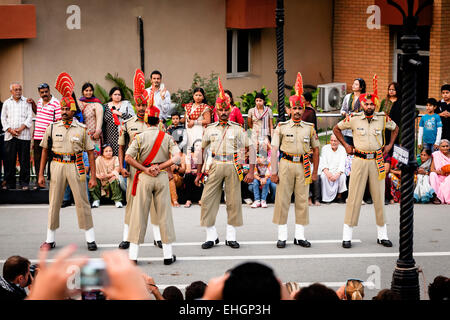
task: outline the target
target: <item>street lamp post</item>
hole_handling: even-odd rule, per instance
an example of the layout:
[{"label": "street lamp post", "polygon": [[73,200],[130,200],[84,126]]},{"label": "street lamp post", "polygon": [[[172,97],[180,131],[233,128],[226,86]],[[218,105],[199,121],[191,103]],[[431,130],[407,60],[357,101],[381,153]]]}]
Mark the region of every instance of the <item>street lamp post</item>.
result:
[{"label": "street lamp post", "polygon": [[408,14],[405,13],[401,6],[392,0],[388,0],[388,3],[399,10],[403,17],[403,30],[404,34],[401,39],[402,44],[401,65],[401,69],[403,73],[402,87],[401,122],[401,131],[402,147],[408,151],[409,155],[408,164],[399,165],[401,172],[401,194],[400,213],[399,258],[395,269],[393,275],[391,286],[392,290],[398,293],[403,300],[420,300],[420,292],[418,276],[418,269],[415,264],[413,256],[413,236],[414,200],[413,196],[414,190],[414,172],[417,167],[417,163],[415,157],[415,133],[414,129],[415,121],[416,87],[417,69],[422,64],[418,60],[418,44],[420,40],[417,34],[417,26],[418,16],[424,7],[432,4],[433,0],[428,0],[422,3],[414,15],[413,10],[415,0],[408,0]]},{"label": "street lamp post", "polygon": [[276,17],[276,33],[277,55],[277,68],[276,72],[277,76],[278,94],[278,122],[285,121],[285,89],[284,74],[287,72],[284,68],[284,29],[284,0],[277,0]]}]

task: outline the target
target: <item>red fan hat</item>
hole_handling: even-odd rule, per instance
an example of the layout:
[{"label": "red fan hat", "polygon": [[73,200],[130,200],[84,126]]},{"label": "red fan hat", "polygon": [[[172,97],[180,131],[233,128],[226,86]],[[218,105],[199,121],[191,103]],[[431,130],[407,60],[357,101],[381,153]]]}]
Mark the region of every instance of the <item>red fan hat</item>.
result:
[{"label": "red fan hat", "polygon": [[72,95],[74,88],[74,82],[72,78],[68,73],[64,72],[62,72],[62,73],[58,75],[55,86],[55,87],[59,93],[60,92],[62,96],[60,103],[61,106],[70,106],[70,110],[72,111],[76,111],[76,105],[75,101],[72,96]]},{"label": "red fan hat", "polygon": [[295,95],[291,96],[289,99],[290,105],[291,107],[295,105],[298,102],[300,106],[305,107],[302,97],[303,91],[303,85],[302,76],[300,72],[298,72],[294,88],[295,88]]},{"label": "red fan hat", "polygon": [[225,109],[229,109],[231,108],[230,99],[226,96],[219,76],[218,78],[218,83],[219,95],[216,100],[216,106],[218,105],[223,106],[224,103],[225,105]]}]

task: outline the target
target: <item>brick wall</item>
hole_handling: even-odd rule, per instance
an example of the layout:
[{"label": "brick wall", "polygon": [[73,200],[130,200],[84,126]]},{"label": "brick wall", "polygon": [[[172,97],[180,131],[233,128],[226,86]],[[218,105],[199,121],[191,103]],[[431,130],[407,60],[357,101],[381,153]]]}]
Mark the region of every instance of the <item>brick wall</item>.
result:
[{"label": "brick wall", "polygon": [[429,84],[429,97],[441,98],[440,87],[446,83],[450,83],[450,0],[434,0],[433,15],[433,24],[430,31],[430,61]]},{"label": "brick wall", "polygon": [[378,76],[378,88],[380,97],[386,96],[387,91],[387,87],[392,78],[392,55],[393,49],[389,33],[389,27],[381,24],[381,29],[367,29],[367,20],[370,15],[366,13],[367,7],[374,4],[374,0],[335,0],[334,29],[334,37],[333,41],[334,49],[333,59],[334,65],[334,82],[347,82],[347,91],[350,92],[352,83],[355,78],[360,77],[366,81],[368,91],[372,92],[372,77],[375,72]]}]

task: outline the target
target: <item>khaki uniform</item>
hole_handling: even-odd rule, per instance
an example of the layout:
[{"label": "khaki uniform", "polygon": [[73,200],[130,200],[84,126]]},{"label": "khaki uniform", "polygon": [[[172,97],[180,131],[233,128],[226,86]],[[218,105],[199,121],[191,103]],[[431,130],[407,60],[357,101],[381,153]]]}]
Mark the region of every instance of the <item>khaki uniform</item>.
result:
[{"label": "khaki uniform", "polygon": [[[75,162],[69,163],[58,162],[53,160],[51,163],[51,177],[49,195],[48,229],[55,230],[59,228],[59,215],[64,193],[68,182],[74,197],[78,221],[79,229],[90,230],[93,226],[93,222],[91,212],[91,208],[88,199],[87,190],[85,181],[80,181],[80,176]],[[74,118],[70,126],[67,130],[62,121],[56,122],[47,127],[43,138],[40,144],[41,147],[48,148],[48,138],[52,131],[52,151],[58,153],[73,155],[85,151],[89,151],[94,149],[94,143],[87,133],[86,126]]]},{"label": "khaki uniform", "polygon": [[[157,177],[153,177],[141,172],[138,181],[136,195],[133,200],[133,205],[131,209],[131,215],[130,219],[128,241],[132,243],[139,244],[143,243],[145,236],[148,220],[148,213],[153,200],[156,210],[156,225],[159,225],[161,232],[161,239],[164,244],[175,242],[175,233],[172,216],[172,211],[170,203],[170,199],[169,182],[167,172],[161,171]],[[148,157],[160,130],[156,127],[150,127],[143,132],[137,135],[125,153],[141,163]],[[165,134],[161,146],[152,163],[161,163],[170,159],[170,154],[177,155],[180,151],[173,139],[170,135]],[[132,185],[128,186],[131,190]]]},{"label": "khaki uniform", "polygon": [[233,226],[243,226],[242,212],[241,183],[235,168],[233,157],[234,153],[240,153],[241,149],[248,147],[252,144],[246,133],[240,125],[229,120],[227,125],[223,126],[216,122],[208,126],[205,131],[202,140],[202,148],[206,149],[209,145],[212,153],[216,155],[213,159],[204,188],[201,199],[202,204],[201,209],[201,226],[211,227],[214,226],[220,203],[223,182],[225,181],[225,188],[226,202],[228,217],[228,225]]},{"label": "khaki uniform", "polygon": [[[281,225],[287,224],[287,218],[293,191],[295,195],[295,204],[296,224],[305,225],[309,224],[308,205],[309,184],[305,184],[305,178],[303,162],[296,162],[287,160],[282,158],[280,161],[278,174],[279,180],[276,191],[273,223]],[[319,140],[312,124],[307,122],[301,121],[299,125],[296,125],[293,120],[282,122],[275,129],[271,144],[275,147],[279,148],[280,152],[295,156],[305,155],[313,149],[320,146]],[[312,176],[312,160],[310,172]]]},{"label": "khaki uniform", "polygon": [[[344,223],[351,227],[357,226],[360,213],[360,209],[366,184],[368,178],[370,191],[374,204],[376,216],[376,224],[381,227],[385,225],[384,199],[385,189],[385,179],[379,180],[379,176],[376,159],[367,160],[354,156],[352,163],[349,187],[349,195],[347,201],[345,219]],[[397,127],[394,121],[393,121],[382,112],[375,112],[370,123],[363,112],[359,112],[337,123],[340,130],[351,129],[353,133],[354,149],[364,152],[373,152],[383,147],[384,143],[384,129],[393,130]]]}]

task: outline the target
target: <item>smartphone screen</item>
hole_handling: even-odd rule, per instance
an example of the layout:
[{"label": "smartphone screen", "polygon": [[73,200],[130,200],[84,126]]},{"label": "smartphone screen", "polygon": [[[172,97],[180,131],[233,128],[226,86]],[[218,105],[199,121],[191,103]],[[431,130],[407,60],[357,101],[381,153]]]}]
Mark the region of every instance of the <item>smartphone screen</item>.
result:
[{"label": "smartphone screen", "polygon": [[90,260],[86,265],[82,267],[80,281],[81,287],[83,291],[88,291],[101,289],[109,284],[109,279],[105,267],[104,260]]}]

